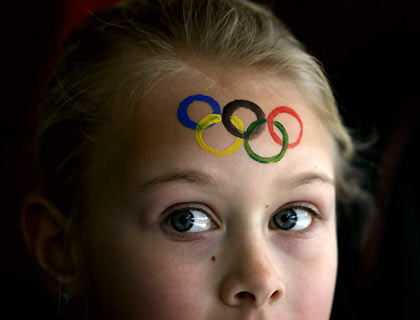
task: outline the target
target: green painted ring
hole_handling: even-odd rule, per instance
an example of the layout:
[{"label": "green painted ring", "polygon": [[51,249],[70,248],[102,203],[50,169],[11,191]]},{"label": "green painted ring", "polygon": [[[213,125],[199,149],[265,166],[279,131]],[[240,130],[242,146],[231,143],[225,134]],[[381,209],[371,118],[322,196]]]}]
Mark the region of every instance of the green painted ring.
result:
[{"label": "green painted ring", "polygon": [[274,163],[280,161],[283,157],[286,152],[288,145],[288,135],[286,130],[282,124],[278,121],[274,121],[274,125],[279,129],[282,134],[283,138],[283,144],[280,153],[276,155],[269,157],[263,157],[255,153],[251,148],[248,141],[254,129],[258,126],[268,121],[265,119],[260,119],[251,123],[247,129],[245,133],[244,146],[249,156],[256,161],[266,164],[270,163]]}]

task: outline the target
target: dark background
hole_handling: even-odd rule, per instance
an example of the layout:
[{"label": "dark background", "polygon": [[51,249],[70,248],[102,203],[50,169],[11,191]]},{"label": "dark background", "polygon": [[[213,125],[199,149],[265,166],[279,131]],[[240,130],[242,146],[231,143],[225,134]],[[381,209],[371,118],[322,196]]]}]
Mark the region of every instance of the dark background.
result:
[{"label": "dark background", "polygon": [[[344,120],[356,138],[371,147],[362,151],[357,163],[367,174],[366,187],[373,195],[369,206],[353,205],[349,207],[353,213],[341,219],[339,229],[339,271],[332,319],[389,318],[392,313],[399,319],[420,319],[420,206],[417,194],[420,182],[418,164],[419,92],[419,77],[420,1],[375,0],[321,1],[298,0],[272,1],[260,1],[269,4],[313,54],[322,62],[332,84]],[[2,69],[2,123],[0,135],[1,148],[0,169],[0,200],[2,205],[0,225],[0,300],[14,312],[12,318],[18,319],[41,312],[55,316],[56,310],[48,307],[51,297],[39,286],[20,234],[18,218],[22,198],[34,185],[31,139],[35,131],[36,111],[40,90],[62,45],[62,41],[74,25],[91,11],[109,4],[113,0],[9,1],[2,9]]]}]

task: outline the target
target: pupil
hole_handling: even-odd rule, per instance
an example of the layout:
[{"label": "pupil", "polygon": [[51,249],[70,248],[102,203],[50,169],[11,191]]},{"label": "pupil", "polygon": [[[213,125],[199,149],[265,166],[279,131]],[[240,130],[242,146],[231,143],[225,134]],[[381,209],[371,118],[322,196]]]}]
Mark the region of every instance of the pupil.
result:
[{"label": "pupil", "polygon": [[190,210],[183,210],[172,215],[170,221],[173,228],[179,232],[185,232],[192,228],[194,223],[194,216],[191,212]]},{"label": "pupil", "polygon": [[296,225],[297,221],[297,216],[293,209],[287,209],[275,215],[274,220],[275,223],[277,227],[284,230],[288,230],[292,228]]}]

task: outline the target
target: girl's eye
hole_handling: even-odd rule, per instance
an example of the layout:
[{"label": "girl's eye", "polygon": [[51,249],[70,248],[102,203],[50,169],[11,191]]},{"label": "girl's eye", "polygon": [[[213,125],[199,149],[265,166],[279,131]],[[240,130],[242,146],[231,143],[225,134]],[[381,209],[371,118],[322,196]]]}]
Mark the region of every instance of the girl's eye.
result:
[{"label": "girl's eye", "polygon": [[188,208],[183,208],[173,213],[168,217],[168,221],[173,228],[178,232],[185,233],[191,233],[200,232],[212,229],[212,221],[207,214],[202,211],[198,209]]},{"label": "girl's eye", "polygon": [[313,217],[311,213],[310,214],[310,209],[298,208],[288,208],[282,210],[274,215],[273,220],[274,226],[280,229],[285,230],[302,230],[307,228],[311,225]]}]

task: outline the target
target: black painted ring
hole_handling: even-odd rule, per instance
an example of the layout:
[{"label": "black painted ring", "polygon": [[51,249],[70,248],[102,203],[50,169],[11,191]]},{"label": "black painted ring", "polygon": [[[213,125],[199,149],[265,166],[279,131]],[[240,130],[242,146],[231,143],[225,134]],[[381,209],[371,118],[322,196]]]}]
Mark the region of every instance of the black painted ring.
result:
[{"label": "black painted ring", "polygon": [[[240,138],[245,138],[245,133],[240,131],[232,124],[231,119],[232,115],[237,109],[242,107],[250,110],[254,112],[258,120],[265,119],[265,115],[262,109],[256,104],[250,101],[246,100],[235,100],[228,103],[223,109],[222,117],[222,121],[227,131],[233,135]],[[263,130],[265,126],[258,126],[252,133],[249,139],[252,139],[258,136]]]}]

